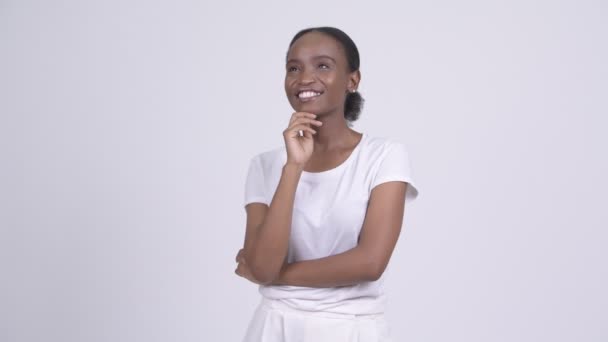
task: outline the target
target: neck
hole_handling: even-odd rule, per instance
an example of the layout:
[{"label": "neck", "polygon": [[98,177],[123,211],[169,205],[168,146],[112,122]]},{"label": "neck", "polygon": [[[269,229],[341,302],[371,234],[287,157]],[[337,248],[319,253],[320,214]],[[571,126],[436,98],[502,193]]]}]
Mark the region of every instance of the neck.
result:
[{"label": "neck", "polygon": [[318,132],[313,136],[314,142],[314,151],[321,152],[327,152],[345,147],[350,145],[356,133],[349,127],[345,118],[343,112],[335,112],[323,115],[320,115],[315,119],[323,122],[323,126],[315,126],[314,129]]}]

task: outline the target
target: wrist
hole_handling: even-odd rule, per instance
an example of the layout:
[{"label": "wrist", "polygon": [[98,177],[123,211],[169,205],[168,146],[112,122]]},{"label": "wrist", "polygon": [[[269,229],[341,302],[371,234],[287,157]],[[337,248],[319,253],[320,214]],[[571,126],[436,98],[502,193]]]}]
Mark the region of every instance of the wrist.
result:
[{"label": "wrist", "polygon": [[288,161],[283,167],[283,171],[285,172],[289,172],[300,173],[303,171],[304,167],[303,165],[294,163],[289,163]]}]

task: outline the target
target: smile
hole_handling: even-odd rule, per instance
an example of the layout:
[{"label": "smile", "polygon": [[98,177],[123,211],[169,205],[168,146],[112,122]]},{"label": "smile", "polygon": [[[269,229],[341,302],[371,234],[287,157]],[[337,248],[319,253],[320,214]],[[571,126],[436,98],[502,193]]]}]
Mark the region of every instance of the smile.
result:
[{"label": "smile", "polygon": [[301,100],[305,101],[313,99],[321,95],[322,93],[323,92],[309,91],[302,91],[297,94],[297,97]]}]

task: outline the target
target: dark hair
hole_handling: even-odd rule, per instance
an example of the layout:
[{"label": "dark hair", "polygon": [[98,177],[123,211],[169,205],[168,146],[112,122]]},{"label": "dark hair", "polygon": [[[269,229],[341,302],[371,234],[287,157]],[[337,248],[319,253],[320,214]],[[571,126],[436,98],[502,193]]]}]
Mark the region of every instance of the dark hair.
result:
[{"label": "dark hair", "polygon": [[[355,44],[347,34],[341,30],[333,27],[313,27],[299,31],[292,39],[289,45],[289,49],[295,42],[295,41],[305,34],[311,32],[318,32],[326,34],[337,40],[343,47],[345,52],[349,70],[351,72],[359,70],[360,64],[360,59],[358,50]],[[349,124],[357,120],[361,112],[363,106],[364,100],[359,92],[347,93],[344,109],[344,115]]]}]

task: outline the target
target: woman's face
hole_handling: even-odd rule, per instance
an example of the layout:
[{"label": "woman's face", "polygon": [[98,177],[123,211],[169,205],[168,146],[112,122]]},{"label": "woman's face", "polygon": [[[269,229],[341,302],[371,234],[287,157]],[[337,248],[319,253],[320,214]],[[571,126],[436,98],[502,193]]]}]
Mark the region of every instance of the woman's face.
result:
[{"label": "woman's face", "polygon": [[345,98],[350,89],[356,89],[359,78],[358,71],[351,73],[348,69],[348,64],[345,53],[340,43],[330,36],[319,32],[310,32],[297,39],[289,50],[287,57],[285,83],[285,90],[289,101],[294,110],[316,114],[320,116],[328,113],[339,112],[343,114]]}]

